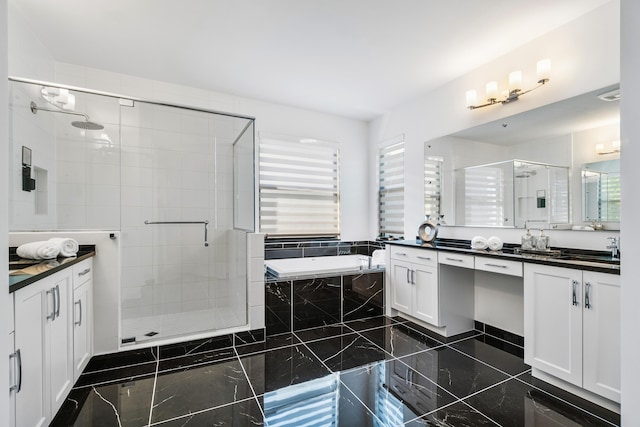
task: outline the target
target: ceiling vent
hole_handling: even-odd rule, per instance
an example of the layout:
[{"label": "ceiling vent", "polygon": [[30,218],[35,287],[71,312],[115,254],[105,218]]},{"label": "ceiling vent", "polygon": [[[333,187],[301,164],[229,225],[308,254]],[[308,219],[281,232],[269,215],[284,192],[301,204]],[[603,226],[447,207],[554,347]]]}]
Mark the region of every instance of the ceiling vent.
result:
[{"label": "ceiling vent", "polygon": [[621,89],[617,88],[613,90],[599,95],[598,94],[598,98],[602,100],[607,102],[616,101],[620,100],[620,90]]}]

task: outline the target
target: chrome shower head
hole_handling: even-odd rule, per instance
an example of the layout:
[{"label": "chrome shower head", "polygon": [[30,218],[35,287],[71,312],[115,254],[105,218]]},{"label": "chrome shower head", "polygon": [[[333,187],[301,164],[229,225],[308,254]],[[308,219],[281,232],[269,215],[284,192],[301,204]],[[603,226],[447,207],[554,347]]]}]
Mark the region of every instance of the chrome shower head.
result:
[{"label": "chrome shower head", "polygon": [[83,121],[74,121],[71,123],[74,127],[87,130],[99,130],[104,129],[104,125],[90,121],[89,116],[83,113],[52,109],[45,108],[37,106],[35,102],[32,101],[30,104],[30,109],[33,114],[36,114],[38,110],[50,112],[67,114],[81,116],[86,119]]},{"label": "chrome shower head", "polygon": [[88,130],[99,130],[104,129],[104,126],[98,123],[93,122],[88,120],[86,121],[73,121],[72,120],[71,125],[77,128]]}]

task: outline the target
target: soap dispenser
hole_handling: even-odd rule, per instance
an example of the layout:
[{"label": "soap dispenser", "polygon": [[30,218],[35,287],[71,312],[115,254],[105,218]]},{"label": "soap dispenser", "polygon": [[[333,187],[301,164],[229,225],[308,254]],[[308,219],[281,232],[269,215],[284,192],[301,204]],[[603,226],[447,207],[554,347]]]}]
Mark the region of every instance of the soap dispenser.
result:
[{"label": "soap dispenser", "polygon": [[528,228],[526,234],[522,236],[521,241],[521,249],[524,250],[530,250],[534,249],[533,241],[533,237],[531,234],[529,229]]},{"label": "soap dispenser", "polygon": [[550,246],[549,243],[549,236],[544,235],[544,233],[543,229],[540,229],[540,235],[537,237],[536,242],[536,249],[540,251],[548,251]]}]

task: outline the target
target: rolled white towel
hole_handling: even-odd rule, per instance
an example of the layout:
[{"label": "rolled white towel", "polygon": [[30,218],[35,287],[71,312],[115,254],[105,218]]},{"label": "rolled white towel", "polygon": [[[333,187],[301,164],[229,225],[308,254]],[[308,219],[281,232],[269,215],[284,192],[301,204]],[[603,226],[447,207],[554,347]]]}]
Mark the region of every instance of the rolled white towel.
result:
[{"label": "rolled white towel", "polygon": [[48,241],[59,246],[60,250],[60,254],[64,257],[71,257],[76,255],[79,249],[79,244],[75,239],[69,238],[52,238]]},{"label": "rolled white towel", "polygon": [[386,252],[383,248],[378,250],[374,250],[372,253],[371,260],[371,265],[374,266],[384,266],[385,264]]},{"label": "rolled white towel", "polygon": [[503,247],[503,243],[501,239],[499,237],[495,236],[491,236],[487,241],[488,246],[491,251],[498,251],[502,249]]},{"label": "rolled white towel", "polygon": [[37,260],[44,259],[54,259],[60,254],[60,248],[58,244],[47,241],[39,241],[37,242],[32,242],[25,244],[19,246],[16,251],[17,255],[23,258],[33,259]]},{"label": "rolled white towel", "polygon": [[476,236],[472,238],[471,243],[471,248],[474,249],[479,250],[483,250],[487,248],[488,247],[488,243],[487,239],[482,236]]}]

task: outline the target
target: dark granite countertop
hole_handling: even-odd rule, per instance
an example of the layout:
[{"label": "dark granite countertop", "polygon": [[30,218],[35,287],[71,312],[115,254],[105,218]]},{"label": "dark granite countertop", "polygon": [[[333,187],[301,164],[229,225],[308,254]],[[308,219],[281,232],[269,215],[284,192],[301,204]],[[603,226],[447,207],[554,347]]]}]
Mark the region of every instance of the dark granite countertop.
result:
[{"label": "dark granite countertop", "polygon": [[433,243],[425,243],[415,240],[391,240],[383,242],[388,244],[432,250],[444,251],[497,258],[546,265],[563,267],[598,272],[614,274],[620,274],[620,263],[611,260],[609,252],[584,250],[569,248],[552,248],[556,255],[518,253],[519,245],[505,244],[501,251],[478,250],[470,249],[470,241],[453,239],[438,239]]},{"label": "dark granite countertop", "polygon": [[[9,292],[12,293],[22,288],[64,269],[69,267],[95,255],[95,245],[80,245],[77,256],[73,257],[60,257],[50,260],[36,260],[20,258],[16,253],[16,247],[9,247],[9,261],[10,265],[9,278]],[[21,270],[26,270],[24,274],[14,274]]]}]

